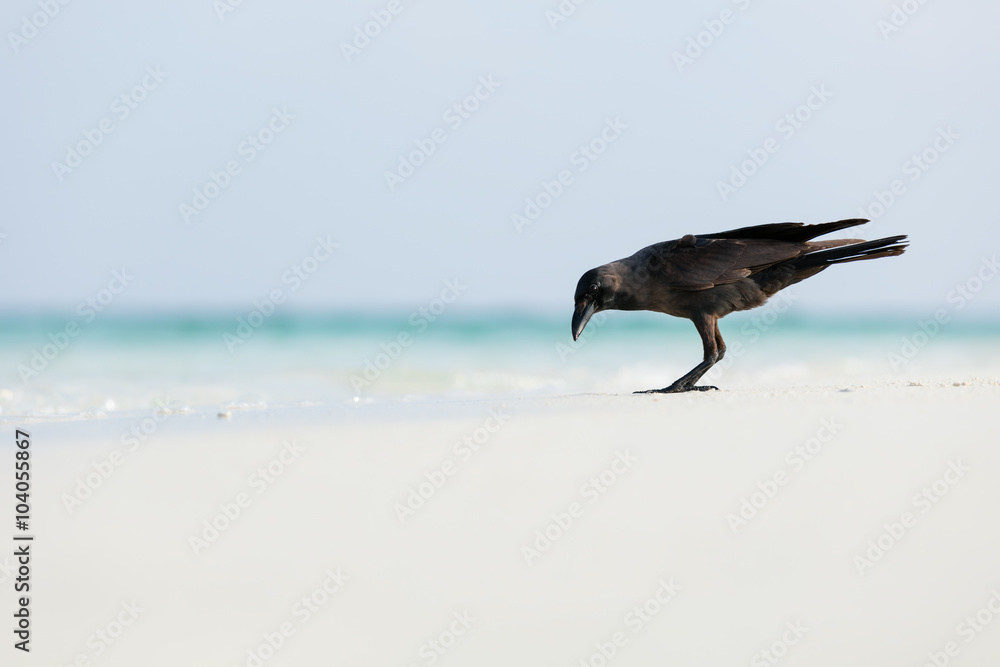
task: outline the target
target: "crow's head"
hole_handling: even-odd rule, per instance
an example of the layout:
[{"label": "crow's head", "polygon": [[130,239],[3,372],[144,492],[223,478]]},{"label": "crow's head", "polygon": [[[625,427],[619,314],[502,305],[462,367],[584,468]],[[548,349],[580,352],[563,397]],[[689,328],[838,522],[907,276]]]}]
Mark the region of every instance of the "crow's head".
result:
[{"label": "crow's head", "polygon": [[578,339],[593,314],[600,311],[615,307],[615,298],[621,284],[621,277],[614,264],[609,264],[587,271],[579,280],[574,297],[575,309],[572,321],[572,333],[574,341]]}]

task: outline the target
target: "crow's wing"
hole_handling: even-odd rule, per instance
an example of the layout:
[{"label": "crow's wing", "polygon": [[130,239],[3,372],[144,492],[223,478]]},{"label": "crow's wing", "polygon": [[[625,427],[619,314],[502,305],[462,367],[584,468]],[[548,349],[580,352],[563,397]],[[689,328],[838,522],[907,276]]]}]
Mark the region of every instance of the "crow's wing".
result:
[{"label": "crow's wing", "polygon": [[773,265],[799,256],[809,249],[804,244],[752,239],[741,240],[700,238],[689,235],[677,241],[666,242],[647,247],[629,259],[637,264],[636,269],[675,289],[696,290],[708,289],[717,285],[735,282]]}]

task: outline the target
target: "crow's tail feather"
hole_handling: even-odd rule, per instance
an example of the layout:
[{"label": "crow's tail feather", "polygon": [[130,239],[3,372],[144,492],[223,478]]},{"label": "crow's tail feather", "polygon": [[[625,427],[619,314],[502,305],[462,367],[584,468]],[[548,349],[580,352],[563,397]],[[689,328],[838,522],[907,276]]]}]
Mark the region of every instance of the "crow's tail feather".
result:
[{"label": "crow's tail feather", "polygon": [[906,235],[899,235],[876,240],[858,243],[810,253],[789,261],[788,265],[800,271],[816,268],[824,268],[830,265],[889,256],[896,256],[902,254],[907,248]]},{"label": "crow's tail feather", "polygon": [[772,296],[779,291],[814,275],[835,264],[899,255],[903,253],[907,247],[905,234],[871,241],[860,241],[836,247],[819,248],[793,259],[778,264],[753,276],[755,280],[767,296]]}]

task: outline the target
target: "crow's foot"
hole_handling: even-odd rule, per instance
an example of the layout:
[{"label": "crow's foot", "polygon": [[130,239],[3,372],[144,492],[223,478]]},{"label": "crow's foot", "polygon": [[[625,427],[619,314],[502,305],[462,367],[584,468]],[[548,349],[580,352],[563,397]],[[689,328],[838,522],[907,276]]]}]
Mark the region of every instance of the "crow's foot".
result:
[{"label": "crow's foot", "polygon": [[671,385],[671,386],[660,389],[655,389],[633,392],[637,394],[674,393],[681,393],[691,391],[701,391],[718,390],[718,387],[705,385],[701,386],[688,385],[684,386]]}]

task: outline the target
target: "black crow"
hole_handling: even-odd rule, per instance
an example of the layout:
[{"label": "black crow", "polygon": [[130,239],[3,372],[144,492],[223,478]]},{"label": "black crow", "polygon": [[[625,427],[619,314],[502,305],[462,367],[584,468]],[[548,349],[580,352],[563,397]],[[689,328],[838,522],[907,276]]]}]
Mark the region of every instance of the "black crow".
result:
[{"label": "black crow", "polygon": [[572,320],[572,335],[576,341],[594,312],[606,310],[650,310],[692,320],[702,339],[705,358],[694,369],[665,388],[635,393],[669,393],[710,390],[717,387],[695,385],[699,378],[724,356],[726,349],[717,324],[718,319],[732,312],[756,308],[779,291],[836,264],[902,254],[907,247],[905,234],[867,242],[857,239],[811,241],[815,237],[868,222],[864,219],[850,219],[822,224],[780,223],[752,226],[714,234],[686,235],[679,239],[651,245],[626,258],[587,271],[579,280],[574,297],[575,311]]}]

